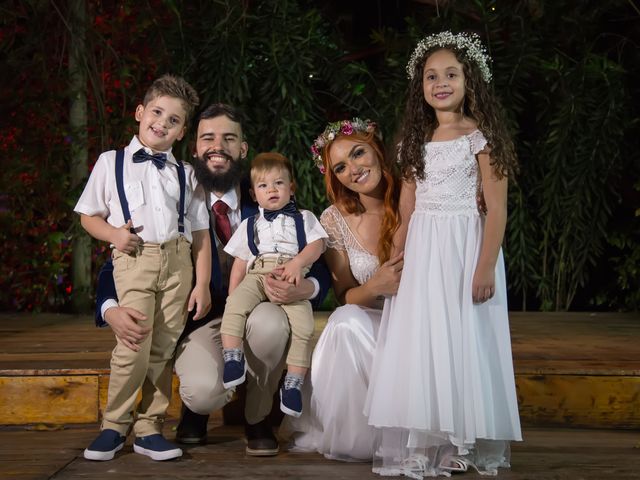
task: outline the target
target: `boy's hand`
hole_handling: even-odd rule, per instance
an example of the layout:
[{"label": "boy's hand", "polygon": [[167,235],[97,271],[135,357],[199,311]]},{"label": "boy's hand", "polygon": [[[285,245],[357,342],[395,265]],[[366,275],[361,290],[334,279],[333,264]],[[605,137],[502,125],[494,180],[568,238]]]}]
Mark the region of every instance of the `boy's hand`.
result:
[{"label": "boy's hand", "polygon": [[296,285],[300,283],[302,276],[302,265],[298,262],[296,258],[293,259],[284,264],[282,267],[281,279],[291,284]]},{"label": "boy's hand", "polygon": [[269,273],[265,275],[265,293],[270,301],[275,304],[288,304],[309,299],[314,290],[313,284],[308,279],[303,279],[299,284],[295,285],[282,280],[280,276],[282,272],[282,267],[277,267]]},{"label": "boy's hand", "polygon": [[115,229],[111,241],[118,250],[126,254],[130,254],[134,252],[142,241],[142,239],[136,234],[129,232],[132,227],[132,222],[130,219],[124,226]]},{"label": "boy's hand", "polygon": [[209,311],[211,307],[211,299],[209,285],[199,285],[197,284],[192,291],[189,299],[188,308],[189,313],[196,307],[196,311],[193,317],[193,320],[198,320],[204,317]]}]

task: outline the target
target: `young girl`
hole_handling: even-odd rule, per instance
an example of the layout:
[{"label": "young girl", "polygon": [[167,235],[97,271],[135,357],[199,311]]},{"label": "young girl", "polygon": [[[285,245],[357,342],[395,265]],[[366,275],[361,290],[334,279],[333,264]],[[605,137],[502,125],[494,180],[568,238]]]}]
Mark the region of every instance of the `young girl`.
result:
[{"label": "young girl", "polygon": [[[483,474],[497,475],[497,468],[509,466],[509,440],[521,440],[510,343],[504,266],[501,248],[506,223],[507,179],[516,171],[515,151],[490,88],[489,59],[477,36],[444,32],[423,39],[412,54],[407,69],[410,83],[398,160],[404,180],[400,202],[402,225],[396,238],[396,249],[404,248],[406,260],[398,292],[385,305],[365,410],[370,424],[381,428],[381,443],[375,452],[373,472],[386,476],[397,475],[419,478],[466,470],[471,465]],[[485,196],[486,216],[478,212],[476,196]]]}]

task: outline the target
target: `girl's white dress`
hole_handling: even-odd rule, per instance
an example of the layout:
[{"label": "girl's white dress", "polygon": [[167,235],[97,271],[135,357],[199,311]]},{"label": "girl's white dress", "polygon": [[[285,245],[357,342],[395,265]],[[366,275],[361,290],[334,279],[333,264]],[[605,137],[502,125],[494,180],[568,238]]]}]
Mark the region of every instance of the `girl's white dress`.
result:
[{"label": "girl's white dress", "polygon": [[417,183],[415,209],[410,220],[405,248],[405,262],[398,294],[385,302],[365,411],[369,416],[369,423],[380,428],[382,438],[375,451],[373,471],[384,476],[403,475],[414,478],[449,474],[449,455],[459,456],[483,474],[496,475],[498,467],[509,465],[509,440],[521,440],[521,436],[511,351],[504,264],[501,251],[495,269],[495,296],[483,304],[473,304],[471,291],[472,281],[482,242],[484,219],[478,212],[476,198],[480,185],[479,167],[475,155],[485,147],[486,141],[482,133],[477,131],[450,141],[426,143],[424,150],[426,179]]},{"label": "girl's white dress", "polygon": [[[311,369],[303,387],[303,415],[297,419],[286,415],[279,433],[281,437],[292,437],[290,449],[294,451],[315,451],[331,459],[347,461],[371,461],[373,454],[373,449],[377,442],[377,430],[369,425],[363,411],[369,381],[369,377],[382,311],[348,304],[337,308],[330,316],[327,324],[319,338],[312,357]],[[323,212],[320,221],[329,236],[327,247],[347,252],[352,273],[359,284],[363,284],[375,273],[379,264],[377,256],[364,249],[351,231],[337,208],[332,206]]]}]

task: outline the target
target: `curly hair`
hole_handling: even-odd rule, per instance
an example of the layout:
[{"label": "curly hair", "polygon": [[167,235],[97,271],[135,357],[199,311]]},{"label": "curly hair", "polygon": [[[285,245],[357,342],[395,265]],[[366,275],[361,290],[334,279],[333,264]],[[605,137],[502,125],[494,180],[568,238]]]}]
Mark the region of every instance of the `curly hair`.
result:
[{"label": "curly hair", "polygon": [[360,201],[358,194],[344,186],[335,175],[331,167],[330,147],[335,139],[343,137],[367,143],[377,155],[380,162],[384,192],[384,212],[381,227],[381,232],[377,247],[377,256],[381,265],[389,259],[393,245],[393,236],[398,228],[400,221],[398,210],[399,194],[400,189],[399,178],[396,166],[389,155],[387,155],[381,139],[377,136],[375,131],[365,132],[355,132],[348,136],[339,134],[322,148],[321,154],[325,172],[324,173],[327,195],[331,203],[341,206],[347,213],[361,214],[365,212],[365,208]]},{"label": "curly hair", "polygon": [[475,63],[467,58],[464,53],[452,45],[444,47],[435,47],[425,52],[424,56],[416,62],[412,79],[408,87],[407,100],[400,135],[400,147],[398,151],[398,160],[403,178],[424,180],[426,173],[424,168],[423,151],[424,143],[431,139],[438,123],[435,111],[425,100],[423,88],[423,71],[427,58],[436,51],[445,49],[453,52],[458,61],[462,64],[465,82],[465,95],[463,103],[463,114],[477,122],[478,128],[486,138],[491,151],[491,164],[497,177],[512,177],[518,170],[514,144],[507,129],[502,107],[489,85],[483,78],[480,70]]}]

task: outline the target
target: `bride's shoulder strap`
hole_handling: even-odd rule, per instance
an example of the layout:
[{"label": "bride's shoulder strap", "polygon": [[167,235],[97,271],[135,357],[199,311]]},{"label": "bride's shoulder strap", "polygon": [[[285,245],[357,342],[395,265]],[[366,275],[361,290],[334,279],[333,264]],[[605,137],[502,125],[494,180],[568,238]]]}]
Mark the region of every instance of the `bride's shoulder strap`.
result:
[{"label": "bride's shoulder strap", "polygon": [[345,221],[337,207],[332,205],[323,212],[320,218],[320,222],[328,235],[327,243],[327,247],[337,250],[342,251],[346,250],[345,239],[346,229],[346,225]]}]

